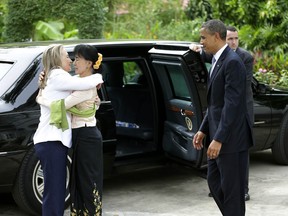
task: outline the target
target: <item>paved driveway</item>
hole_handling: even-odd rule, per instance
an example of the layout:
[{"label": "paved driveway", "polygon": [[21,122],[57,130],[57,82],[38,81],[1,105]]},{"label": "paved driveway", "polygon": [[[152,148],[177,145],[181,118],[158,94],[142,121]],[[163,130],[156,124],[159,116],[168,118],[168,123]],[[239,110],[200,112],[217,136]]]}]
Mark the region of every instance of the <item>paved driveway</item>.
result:
[{"label": "paved driveway", "polygon": [[[129,174],[106,181],[105,186],[104,209],[107,216],[203,216],[221,216],[221,215],[213,199],[208,197],[208,189],[206,180],[200,177],[198,173],[190,169],[176,166],[168,168],[156,169],[152,171],[144,171],[138,174]],[[273,160],[271,151],[265,151],[251,154],[250,173],[250,190],[251,200],[246,202],[246,216],[288,216],[288,188],[287,184],[288,178],[288,167],[276,165]]]},{"label": "paved driveway", "polygon": [[[207,196],[208,190],[206,180],[200,176],[198,172],[189,168],[185,168],[181,166],[174,165],[154,169],[124,174],[104,181],[104,195],[103,199],[104,211],[103,216],[203,216],[221,216],[221,215],[213,199]],[[250,173],[250,190],[251,200],[246,203],[246,216],[287,216],[288,208],[288,188],[287,184],[288,176],[288,167],[276,165],[273,161],[271,151],[251,154]],[[23,216],[26,215],[17,208],[10,196],[1,194],[0,197],[0,215]],[[66,210],[65,216],[69,216],[69,210]]]}]

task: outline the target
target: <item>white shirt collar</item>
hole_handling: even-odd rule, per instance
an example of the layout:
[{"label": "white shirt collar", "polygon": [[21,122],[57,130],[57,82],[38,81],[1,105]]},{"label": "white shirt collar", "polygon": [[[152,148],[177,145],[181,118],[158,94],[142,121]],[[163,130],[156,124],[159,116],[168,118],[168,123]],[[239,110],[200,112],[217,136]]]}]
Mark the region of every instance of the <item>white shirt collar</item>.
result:
[{"label": "white shirt collar", "polygon": [[228,45],[229,44],[225,44],[221,49],[217,51],[217,52],[214,56],[214,58],[216,59],[216,63],[217,62],[219,58],[225,49]]}]

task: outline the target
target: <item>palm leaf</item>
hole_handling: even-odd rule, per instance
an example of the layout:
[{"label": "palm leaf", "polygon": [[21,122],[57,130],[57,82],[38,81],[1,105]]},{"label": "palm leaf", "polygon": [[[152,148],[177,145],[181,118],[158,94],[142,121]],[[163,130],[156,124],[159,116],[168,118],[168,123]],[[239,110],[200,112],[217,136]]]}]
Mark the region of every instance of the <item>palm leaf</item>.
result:
[{"label": "palm leaf", "polygon": [[38,21],[36,25],[35,39],[36,40],[61,40],[65,37],[64,36],[60,31],[64,28],[64,24],[61,22],[50,22]]}]

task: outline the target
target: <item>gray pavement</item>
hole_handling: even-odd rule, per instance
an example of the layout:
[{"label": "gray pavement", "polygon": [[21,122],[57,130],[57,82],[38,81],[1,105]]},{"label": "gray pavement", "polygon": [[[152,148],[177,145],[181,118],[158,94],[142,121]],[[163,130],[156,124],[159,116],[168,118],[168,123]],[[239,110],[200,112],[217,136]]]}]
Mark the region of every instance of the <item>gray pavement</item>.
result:
[{"label": "gray pavement", "polygon": [[[176,165],[160,167],[150,170],[144,170],[136,172],[123,174],[104,181],[103,208],[103,216],[221,216],[221,215],[213,199],[208,197],[208,189],[206,179],[202,178],[196,170]],[[272,157],[271,151],[251,153],[250,172],[250,190],[251,200],[246,202],[246,216],[288,216],[288,188],[287,184],[288,176],[288,167],[275,164]],[[1,198],[0,207],[0,215],[22,216],[26,215],[14,204],[12,198]],[[66,210],[65,216],[69,216],[69,210]]]},{"label": "gray pavement", "polygon": [[[122,175],[105,181],[104,195],[103,199],[104,209],[104,216],[201,216],[221,216],[217,206],[212,198],[208,197],[208,189],[206,179],[200,177],[198,172],[192,169],[179,166],[173,166],[171,167],[160,168]],[[273,160],[271,151],[265,151],[251,154],[250,171],[250,190],[251,200],[246,202],[246,216],[288,216],[288,188],[287,184],[288,176],[288,167],[275,164]]]}]

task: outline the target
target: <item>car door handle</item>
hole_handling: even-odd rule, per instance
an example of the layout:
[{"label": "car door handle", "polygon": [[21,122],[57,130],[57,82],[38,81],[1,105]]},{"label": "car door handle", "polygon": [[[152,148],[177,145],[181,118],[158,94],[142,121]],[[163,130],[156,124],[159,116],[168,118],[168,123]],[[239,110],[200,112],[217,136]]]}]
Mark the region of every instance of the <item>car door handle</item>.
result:
[{"label": "car door handle", "polygon": [[194,112],[189,110],[181,109],[175,106],[172,105],[168,107],[168,109],[174,112],[179,112],[182,114],[180,115],[190,116],[194,116]]},{"label": "car door handle", "polygon": [[267,122],[265,121],[257,121],[259,122],[254,122],[254,125],[265,124]]},{"label": "car door handle", "polygon": [[189,110],[181,109],[180,110],[181,115],[186,116],[193,116],[194,114],[194,112]]}]

